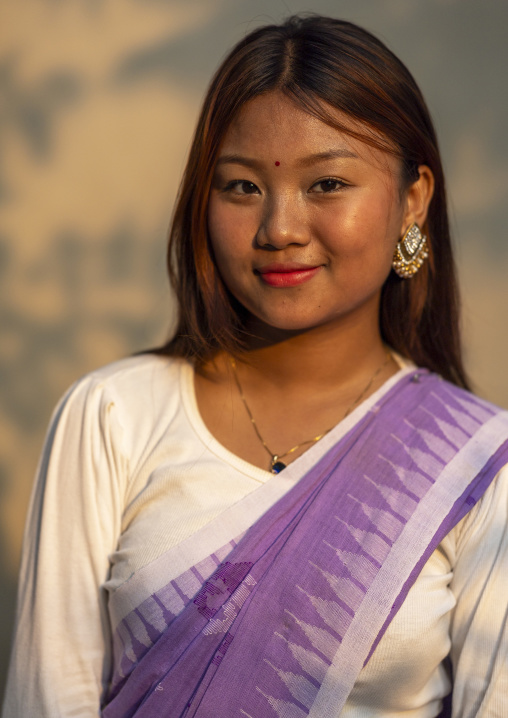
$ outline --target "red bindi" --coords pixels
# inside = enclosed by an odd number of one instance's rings
[[[275,161],[275,166],[280,166],[280,162],[279,161]]]

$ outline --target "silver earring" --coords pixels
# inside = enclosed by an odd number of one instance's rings
[[[427,239],[422,233],[418,225],[414,222],[408,228],[403,236],[397,244],[392,262],[392,267],[398,276],[404,278],[410,278],[416,274],[428,256]]]

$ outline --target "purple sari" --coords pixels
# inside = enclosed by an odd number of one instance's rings
[[[508,462],[508,414],[424,371],[405,373],[304,476],[240,536],[234,534],[223,546],[167,582],[142,602],[125,610],[114,631],[116,670],[103,718],[208,718],[236,716],[250,718],[337,718],[356,680],[431,553],[485,492],[497,472]],[[160,571],[164,559],[147,568]]]

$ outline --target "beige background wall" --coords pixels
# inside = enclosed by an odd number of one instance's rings
[[[208,78],[227,48],[251,29],[296,11],[309,10],[357,21],[384,39],[409,66],[424,91],[437,125],[448,174],[453,221],[464,293],[467,364],[480,394],[508,407],[508,383],[505,379],[508,307],[506,226],[508,222],[508,96],[506,91],[508,2],[503,0],[160,0],[3,0],[0,6],[0,505],[0,692],[12,621],[13,601],[23,522],[31,484],[47,421],[57,399],[73,380],[96,366],[162,341],[170,325],[171,303],[165,282],[165,235],[198,107]]]

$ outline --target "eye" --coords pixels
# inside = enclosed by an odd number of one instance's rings
[[[317,193],[331,193],[339,191],[346,187],[346,183],[341,180],[333,178],[327,178],[317,182],[311,187],[310,191]]]
[[[259,190],[257,186],[253,183],[249,181],[243,180],[232,180],[224,187],[223,192],[229,192],[240,195],[246,195],[259,194]]]

